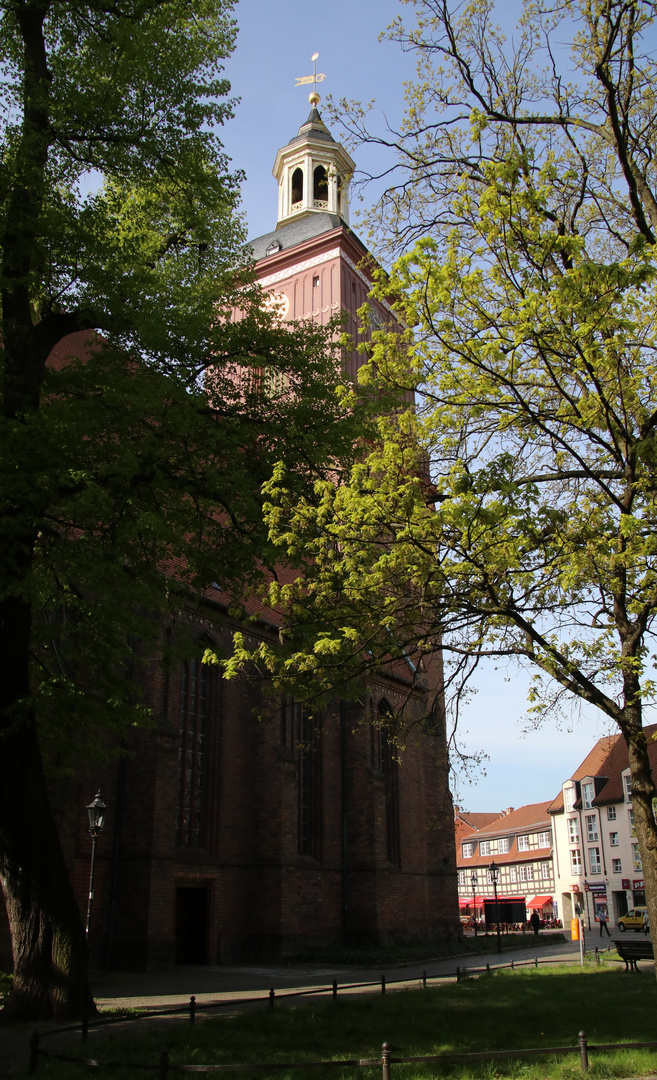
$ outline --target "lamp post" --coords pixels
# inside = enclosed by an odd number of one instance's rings
[[[474,925],[474,929],[475,939],[477,936],[477,922],[476,899],[477,874],[474,869],[471,874],[471,882],[473,894],[473,905]]]
[[[85,937],[88,941],[93,898],[96,844],[98,838],[103,830],[105,819],[106,805],[101,798],[100,789],[92,802],[86,806],[89,822],[89,830],[92,840],[92,847],[87,914],[85,933]]]
[[[489,866],[489,871],[494,889],[495,906],[496,914],[497,946],[498,953],[501,953],[500,924],[499,919],[499,909],[497,891],[497,884],[499,872],[499,867],[493,862]]]

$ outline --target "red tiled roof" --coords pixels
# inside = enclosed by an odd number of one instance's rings
[[[533,804],[528,804],[500,818],[495,819],[487,825],[482,827],[479,831],[487,836],[504,835],[508,833],[540,828],[540,826],[550,827],[550,820],[547,811],[550,801]]]
[[[603,781],[601,785],[596,785],[597,792],[592,804],[603,805],[622,801],[624,796],[622,774],[629,766],[629,760],[627,746],[622,734],[601,737],[570,778],[574,781],[580,781],[587,777]],[[648,742],[648,755],[653,771],[657,770],[657,724],[648,726],[644,729]],[[549,813],[561,813],[564,808],[562,790],[549,805]]]
[[[547,812],[549,801],[535,804],[528,804],[508,814],[496,818],[486,826],[480,829],[476,834],[472,831],[460,837],[457,833],[457,865],[459,869],[488,867],[493,859],[498,865],[515,864],[550,858],[552,847],[540,848],[519,852],[517,846],[517,835],[532,832],[548,831],[552,826]],[[478,844],[480,840],[508,836],[510,840],[509,852],[482,856],[478,854]],[[475,845],[477,853],[470,858],[463,858],[461,845],[463,841],[467,842],[471,837]]]

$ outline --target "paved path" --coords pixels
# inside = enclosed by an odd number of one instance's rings
[[[526,947],[497,954],[492,938],[492,952],[479,956],[471,955],[391,967],[359,970],[352,968],[304,965],[293,966],[179,967],[158,973],[117,973],[109,978],[98,977],[92,984],[99,1010],[135,1009],[148,1012],[188,1004],[193,993],[199,1005],[210,1001],[237,1000],[245,1005],[251,1000],[267,996],[272,986],[281,999],[295,991],[311,987],[330,987],[335,979],[340,987],[347,983],[372,982],[379,984],[383,973],[389,990],[421,984],[424,971],[430,980],[454,974],[457,965],[462,969],[535,958],[571,959],[578,954],[578,943],[543,944],[537,949],[529,939]],[[0,1078],[9,1077],[28,1066],[30,1037],[33,1031],[57,1032],[58,1024],[51,1023],[21,1024],[0,1030]],[[364,993],[372,990],[339,989],[339,993]],[[586,945],[593,948],[599,939],[590,935]],[[153,1019],[147,1023],[159,1024],[167,1021]],[[237,1011],[239,1005],[220,1011]]]

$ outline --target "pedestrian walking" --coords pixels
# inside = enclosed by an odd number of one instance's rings
[[[600,929],[600,937],[604,936],[603,935],[603,928],[606,932],[608,937],[610,937],[610,933],[608,929],[608,917],[606,909],[600,908],[598,911],[598,917]]]
[[[538,936],[541,922],[540,918],[535,909],[531,916],[529,921],[532,927],[535,936]]]

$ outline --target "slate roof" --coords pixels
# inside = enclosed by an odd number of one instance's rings
[[[277,254],[279,250],[285,250],[296,246],[306,241],[345,225],[340,216],[326,212],[310,212],[262,236],[249,240],[247,246],[251,250],[256,261],[267,257],[267,249],[273,242],[278,242],[280,248],[272,254]]]
[[[579,783],[586,777],[593,778],[595,785],[595,796],[592,802],[594,806],[605,805],[623,801],[624,793],[622,773],[630,767],[627,746],[622,734],[600,738],[592,749],[569,779]],[[653,771],[657,770],[657,741],[653,741],[652,736],[657,736],[657,724],[644,728],[648,741],[648,755]],[[563,790],[549,805],[549,814],[560,813],[564,811]],[[579,800],[574,807],[580,808]]]

